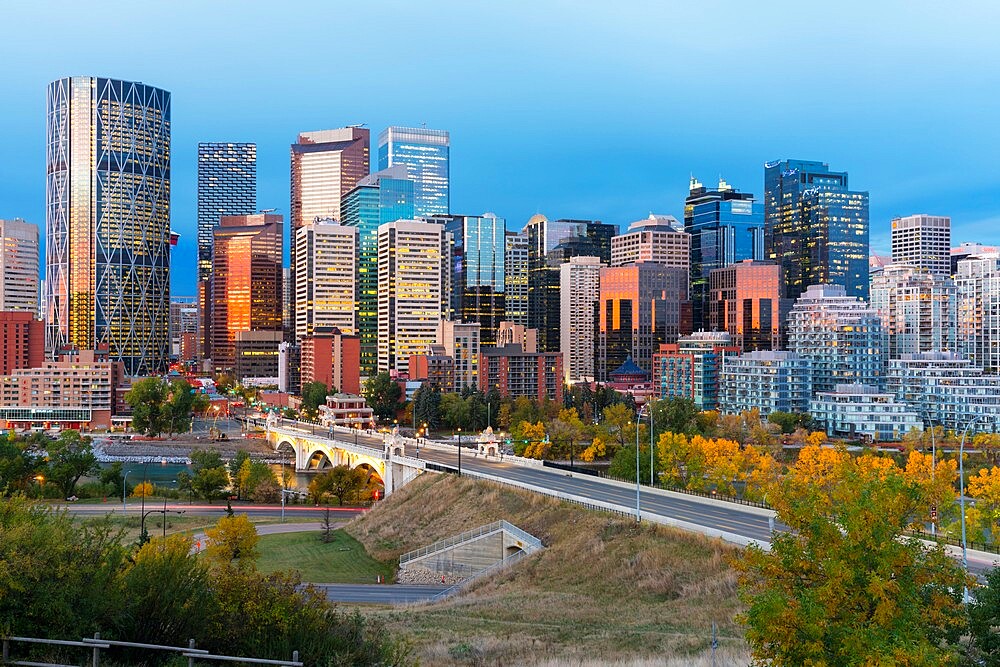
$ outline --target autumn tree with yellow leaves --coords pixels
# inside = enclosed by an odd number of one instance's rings
[[[770,552],[751,546],[731,561],[739,576],[739,594],[747,610],[740,616],[754,660],[766,665],[833,665],[837,664],[908,665],[950,664],[956,661],[965,620],[961,597],[963,588],[972,583],[942,548],[902,536],[912,518],[926,502],[926,486],[886,457],[864,455],[855,458],[842,450],[809,446],[802,449],[798,462],[767,488],[768,503],[777,510],[777,518],[792,529],[773,535]]]

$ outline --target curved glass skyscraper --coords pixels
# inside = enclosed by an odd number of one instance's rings
[[[111,360],[123,362],[127,374],[135,376],[159,372],[166,368],[169,350],[170,156],[170,93],[141,83],[94,77],[68,77],[50,83],[47,93],[46,158],[46,235],[46,346],[51,355],[66,347],[89,349],[106,345]]]

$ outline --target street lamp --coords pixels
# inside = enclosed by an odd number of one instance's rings
[[[128,474],[132,471],[126,471],[123,477],[123,496],[122,494],[123,502],[123,513],[127,513],[126,500],[126,483]]]
[[[964,447],[967,435],[976,422],[980,420],[983,416],[975,416],[969,423],[963,431],[960,447],[960,456],[959,461],[960,471],[960,495],[961,517],[962,551],[962,564],[965,575],[968,576],[967,548],[965,503],[964,486]],[[969,595],[968,586],[963,586],[963,602],[967,604],[969,601]]]
[[[654,427],[652,403],[652,399],[650,396],[650,403],[648,404],[650,421],[650,483],[651,487],[655,485],[654,482]]]
[[[936,452],[935,431],[935,427],[931,419],[928,411],[924,409],[924,415],[931,427],[932,453],[932,489],[935,477],[936,469]],[[936,521],[934,516],[931,517],[931,532],[932,536],[936,536]]]
[[[44,476],[39,474],[40,475],[36,475],[34,479],[38,482],[40,486],[39,497],[40,499],[44,499],[44,484],[45,480]]]
[[[641,407],[637,412],[635,425],[636,433],[636,469],[635,473],[636,481],[636,521],[641,523],[640,496],[640,470],[639,447],[639,425],[641,421],[642,413]]]
[[[161,513],[162,517],[162,535],[165,540],[166,521],[165,517],[167,512],[166,505],[166,500],[164,500],[164,505],[162,509],[155,509],[144,512],[141,519],[141,525],[140,540],[144,543],[148,539],[145,528],[145,520],[148,515],[154,513]],[[179,515],[185,513],[183,510],[175,510],[170,512]]]
[[[457,431],[458,435],[458,475],[461,476],[461,460],[462,438],[462,429],[458,427]]]

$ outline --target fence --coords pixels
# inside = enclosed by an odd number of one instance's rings
[[[140,649],[144,651],[160,651],[176,653],[188,659],[188,667],[194,667],[195,660],[202,661],[237,662],[258,665],[270,665],[282,667],[303,667],[303,662],[299,661],[298,651],[293,652],[291,660],[279,660],[211,654],[206,650],[195,648],[195,641],[191,639],[186,647],[179,647],[102,639],[99,632],[92,638],[84,638],[80,641],[61,640],[14,636],[2,638],[0,642],[0,665],[16,665],[30,667],[80,667],[76,665],[66,665],[61,663],[41,662],[26,660],[13,660],[10,656],[10,643],[19,643],[60,647],[73,647],[85,649],[90,653],[90,667],[100,667],[101,650],[107,651],[114,647]]]
[[[921,530],[912,529],[904,532],[905,535],[919,538],[924,540],[946,544],[954,546],[961,547],[962,543],[960,539],[956,538],[948,537],[940,533],[934,534]],[[1000,554],[1000,544],[980,542],[967,540],[967,549]]]
[[[532,550],[542,547],[541,541],[535,537],[504,520],[500,520],[433,543],[424,547],[402,554],[399,559],[400,566],[419,558],[499,531],[506,531],[526,544]]]

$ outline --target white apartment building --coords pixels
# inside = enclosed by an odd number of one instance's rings
[[[1000,430],[1000,376],[985,374],[981,368],[957,354],[946,352],[929,352],[904,356],[888,362],[887,383],[888,391],[895,395],[896,399],[908,403],[927,423],[960,432],[976,417],[982,418],[974,431]]]
[[[992,373],[1000,372],[1000,255],[991,253],[960,260],[957,265],[956,281],[958,293],[958,351],[976,365]]]
[[[879,313],[887,336],[889,358],[898,358],[902,355],[930,351],[955,351],[957,342],[957,315],[958,293],[955,281],[948,275],[935,275],[911,266],[893,264],[883,267],[881,272],[872,275],[870,290],[871,306]]]
[[[600,295],[600,270],[603,265],[598,257],[578,256],[559,266],[560,278],[560,347],[563,357],[565,380],[569,383],[594,380],[596,376],[595,359],[595,344],[596,308]]]
[[[951,239],[950,218],[945,216],[932,216],[924,214],[920,214],[892,219],[891,224],[891,240],[892,260],[894,264],[906,264],[933,275],[946,276],[951,275]]]
[[[860,384],[838,384],[833,392],[818,392],[810,402],[809,413],[814,420],[822,425],[830,436],[851,438],[866,437],[878,441],[898,441],[912,429],[923,430],[923,421],[917,412],[908,404],[897,401],[894,394],[879,391],[876,387]]]
[[[884,367],[887,344],[881,318],[877,312],[861,299],[846,295],[845,287],[838,285],[812,285],[797,299],[788,316],[788,349],[811,361],[813,391],[833,391],[837,384],[859,383],[877,386],[884,386]]]
[[[395,371],[407,374],[410,355],[424,354],[429,345],[436,344],[438,328],[446,309],[451,290],[450,270],[451,235],[439,224],[408,220],[401,220],[381,225],[378,229],[378,330],[377,365],[379,372]]]
[[[331,221],[319,221],[306,224],[295,231],[296,258],[295,275],[295,334],[298,339],[312,335],[318,330],[337,328],[345,335],[356,335],[356,286],[357,228],[341,225]]]
[[[650,214],[649,218],[631,223],[626,233],[611,238],[611,266],[622,266],[642,262],[648,262],[690,270],[691,235],[683,231],[683,224],[671,216],[661,216]]]
[[[719,376],[719,409],[726,414],[737,414],[757,408],[763,417],[773,411],[790,412],[807,412],[812,391],[811,378],[811,364],[809,360],[789,351],[756,351],[737,356],[724,356]]]
[[[39,229],[37,225],[16,218],[5,220],[0,218],[0,311],[26,311],[36,314],[40,312],[39,245]]]

